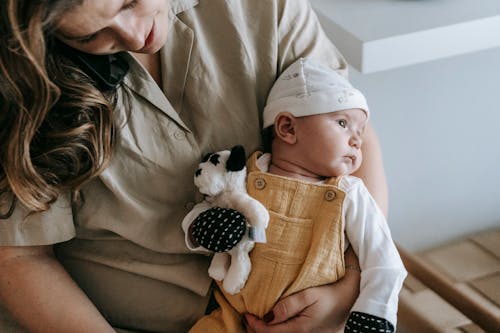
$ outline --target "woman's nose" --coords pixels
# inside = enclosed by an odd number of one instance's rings
[[[133,51],[139,50],[144,47],[146,36],[146,30],[144,26],[142,26],[138,20],[124,18],[124,19],[118,21],[116,27],[116,32],[123,46],[126,50]]]

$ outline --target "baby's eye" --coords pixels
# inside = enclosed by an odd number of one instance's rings
[[[138,1],[136,0],[134,0],[132,1],[123,7],[124,10],[128,9],[132,9],[136,7],[138,3]]]
[[[347,124],[347,121],[343,119],[339,119],[341,120],[338,120],[338,124],[343,128],[346,128]]]

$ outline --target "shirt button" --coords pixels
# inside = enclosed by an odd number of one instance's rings
[[[184,206],[186,210],[190,211],[191,210],[194,208],[195,204],[194,202],[186,202]]]
[[[327,190],[329,191],[326,191],[324,197],[326,201],[331,201],[335,199],[336,195],[335,191],[331,190]]]
[[[174,137],[179,140],[183,140],[185,138],[185,134],[184,133],[180,131],[176,131],[174,134]]]
[[[261,178],[257,178],[254,182],[254,185],[256,189],[260,190],[264,189],[266,185],[266,181],[265,180]]]

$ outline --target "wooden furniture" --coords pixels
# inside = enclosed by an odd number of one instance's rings
[[[403,333],[422,332],[453,332],[472,333],[489,332],[496,333],[500,332],[500,229],[486,231],[457,240],[428,250],[413,254],[399,247],[399,250],[409,274],[400,296],[398,331]]]

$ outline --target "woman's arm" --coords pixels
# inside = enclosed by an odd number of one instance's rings
[[[51,246],[35,246],[31,247],[0,247],[0,300],[19,323],[31,332],[49,332],[53,333],[62,332],[111,332],[115,332],[87,297],[76,284],[54,256]]]

